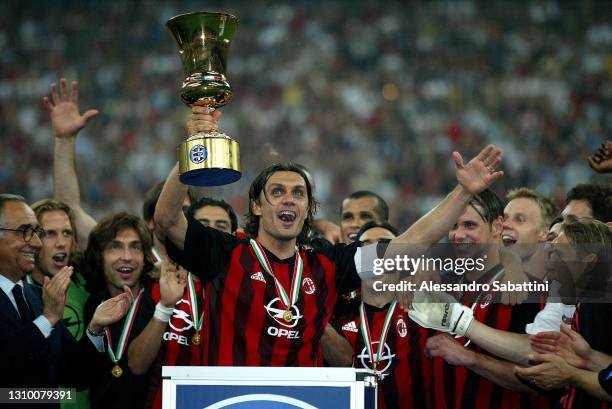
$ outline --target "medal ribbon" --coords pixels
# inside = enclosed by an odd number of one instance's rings
[[[116,353],[112,349],[112,342],[111,333],[109,327],[105,328],[108,347],[108,354],[113,363],[117,364],[121,359],[126,348],[128,338],[132,328],[144,289],[141,289],[138,295],[131,305],[126,317],[118,343]]]
[[[251,238],[250,243],[260,264],[265,271],[274,279],[277,293],[282,302],[288,311],[296,303],[299,298],[301,280],[303,269],[303,261],[299,253],[299,250],[296,246],[296,257],[291,285],[291,289],[290,298],[287,294],[284,288],[278,279],[274,275],[271,265],[268,260],[264,250],[258,242],[252,239]]]
[[[152,247],[151,251],[152,253],[153,263],[156,264],[160,263],[162,260],[162,258],[158,250],[153,246]]]
[[[27,284],[35,284],[34,280],[33,279],[31,274],[27,274],[25,277],[25,280]]]
[[[371,361],[375,366],[381,359],[385,343],[389,330],[391,319],[397,304],[397,300],[394,300],[388,310],[383,326],[378,345],[378,349],[376,354],[373,353],[372,338],[369,327],[364,304],[362,300],[360,307],[360,327],[363,339]]]
[[[195,284],[193,276],[191,272],[188,273],[188,283],[187,281],[189,296],[191,300],[191,313],[196,334],[202,328],[204,312],[202,310],[202,314],[198,316],[198,302],[195,289]]]

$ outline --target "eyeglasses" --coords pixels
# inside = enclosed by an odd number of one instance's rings
[[[25,242],[29,242],[33,237],[35,233],[40,239],[44,238],[46,234],[45,230],[39,226],[35,227],[29,226],[18,229],[14,229],[0,228],[0,230],[5,231],[10,231],[17,232],[21,233],[22,237]]]

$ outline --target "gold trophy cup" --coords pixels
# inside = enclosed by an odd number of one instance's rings
[[[185,76],[180,93],[181,100],[189,106],[196,105],[205,106],[213,110],[223,106],[231,100],[233,93],[225,75],[229,47],[239,20],[234,15],[218,13],[196,12],[176,16],[167,21],[166,26],[177,42]],[[241,177],[240,167],[239,143],[223,133],[212,132],[192,134],[186,141],[179,144],[178,149],[180,180],[183,184],[197,186],[217,186],[232,183]]]

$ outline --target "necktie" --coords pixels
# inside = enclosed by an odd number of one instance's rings
[[[33,320],[33,318],[27,303],[24,297],[22,287],[19,285],[15,285],[12,290],[13,295],[15,299],[20,316],[23,323],[27,323]]]

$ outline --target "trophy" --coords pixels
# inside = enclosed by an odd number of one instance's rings
[[[195,12],[176,16],[167,21],[166,26],[176,40],[183,66],[185,78],[180,91],[181,100],[189,106],[196,105],[205,106],[212,110],[222,107],[231,100],[233,93],[225,75],[229,47],[239,20],[234,15],[218,13]],[[239,143],[222,133],[213,132],[192,134],[186,141],[179,144],[178,149],[180,180],[183,184],[197,186],[218,186],[236,182],[240,177]]]

